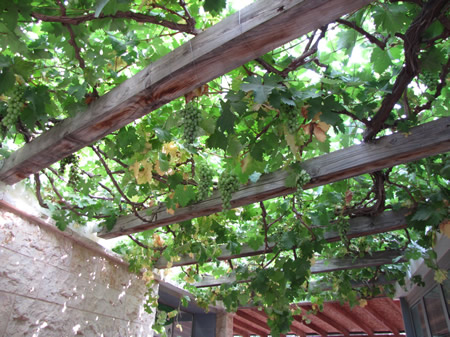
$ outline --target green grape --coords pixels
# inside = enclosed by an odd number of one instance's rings
[[[287,117],[287,125],[289,133],[293,134],[296,133],[299,127],[298,116],[298,111],[295,106],[291,106],[286,104],[282,104],[280,108],[280,110],[282,114],[286,119]]]
[[[75,153],[64,158],[60,161],[60,166],[58,170],[58,174],[64,175],[65,171],[66,171],[66,167],[70,165],[69,178],[69,182],[67,183],[71,186],[75,186],[80,182],[79,171],[79,158]]]
[[[219,178],[218,186],[221,196],[223,206],[223,210],[228,210],[232,207],[230,203],[232,198],[232,193],[236,192],[239,188],[240,184],[238,178],[235,174],[224,171]]]
[[[15,124],[24,105],[23,99],[23,95],[24,89],[21,85],[16,85],[12,90],[10,97],[8,102],[7,113],[2,119],[2,123],[5,127],[9,127]]]
[[[424,72],[423,70],[420,76],[420,77],[422,81],[430,90],[436,90],[437,84],[438,84],[438,80],[439,78],[437,73],[433,73],[425,70]]]
[[[191,102],[186,104],[186,107],[180,112],[183,119],[184,131],[183,138],[187,143],[192,144],[195,140],[197,136],[198,128],[199,124],[201,120],[201,111]]]
[[[201,201],[202,200],[206,199],[210,194],[213,183],[212,179],[213,177],[213,171],[208,165],[204,163],[200,163],[197,167],[196,171],[197,175],[198,191],[197,200]]]
[[[303,204],[303,186],[308,183],[311,179],[310,175],[304,170],[302,170],[298,173],[296,183],[296,190],[294,193],[295,200],[298,208],[302,208]]]

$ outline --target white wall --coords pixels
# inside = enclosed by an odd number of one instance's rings
[[[155,317],[146,313],[143,308],[144,295],[147,289],[143,280],[127,271],[127,265],[116,256],[102,247],[72,231],[61,232],[40,219],[24,216],[20,217],[16,214],[5,210],[5,204],[1,200],[0,205],[0,336],[33,336],[58,337],[79,335],[112,337],[117,336],[153,336],[151,326]]]

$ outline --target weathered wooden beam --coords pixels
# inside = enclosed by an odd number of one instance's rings
[[[349,228],[347,232],[347,237],[352,238],[376,234],[406,228],[407,224],[405,216],[411,210],[407,209],[403,209],[398,211],[387,211],[375,217],[359,217],[349,219]],[[256,250],[245,244],[241,246],[239,253],[233,253],[223,245],[220,246],[221,254],[217,259],[221,261],[244,257],[259,255],[271,252],[274,244],[272,242],[268,248],[262,246]],[[189,265],[198,263],[195,257],[196,256],[182,255],[179,260],[171,263],[171,265],[163,256],[156,262],[155,267],[160,269],[167,268],[168,266],[172,267]],[[332,242],[340,240],[339,232],[329,230],[331,231],[324,232],[324,239],[328,242]]]
[[[374,252],[373,254],[358,258],[350,257],[338,258],[326,260],[319,260],[315,262],[315,264],[311,266],[311,274],[323,273],[341,270],[353,269],[377,266],[388,264],[394,264],[394,259],[403,255],[401,251],[393,250]],[[223,284],[236,282],[236,274],[231,274],[216,279],[212,276],[206,276],[200,281],[192,284],[198,288],[218,286]],[[402,258],[395,262],[396,263],[406,262],[406,261]],[[242,283],[249,282],[249,280],[241,280]]]
[[[303,187],[306,189],[322,185],[416,160],[429,156],[450,151],[450,116],[411,129],[407,134],[401,133],[396,133],[376,140],[347,148],[304,161],[301,165],[310,175],[312,180]],[[220,194],[216,193],[210,198],[187,207],[176,209],[173,214],[169,214],[164,206],[151,209],[152,217],[147,216],[148,209],[140,212],[141,216],[150,220],[144,222],[133,214],[120,217],[111,231],[104,230],[99,233],[100,237],[107,239],[138,232],[212,214],[223,210]],[[232,207],[237,207],[293,193],[295,188],[285,187],[285,180],[289,173],[283,169],[273,173],[262,176],[257,182],[244,185],[234,194],[231,203]]]
[[[72,118],[67,119],[11,155],[0,170],[0,180],[10,184],[17,182],[107,135],[169,102],[218,77],[290,41],[331,22],[343,15],[358,9],[371,2],[371,0],[260,0],[231,15],[152,64],[105,95],[95,101],[82,113]]]

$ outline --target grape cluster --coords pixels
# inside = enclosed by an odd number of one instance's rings
[[[239,188],[240,184],[238,178],[235,174],[224,171],[219,178],[218,186],[221,196],[223,206],[223,210],[230,210],[231,206],[230,202],[232,198],[232,193],[236,192]]]
[[[302,209],[303,195],[303,186],[308,183],[311,179],[310,175],[304,170],[303,169],[298,173],[296,183],[296,190],[294,194],[295,199],[298,207]]]
[[[201,111],[191,102],[186,104],[185,108],[181,110],[181,115],[183,119],[184,129],[184,133],[183,138],[188,144],[192,144],[194,142],[197,135],[198,127],[201,120]]]
[[[420,76],[421,78],[421,79],[430,90],[436,90],[436,87],[438,83],[438,75],[433,73],[429,71],[423,70]]]
[[[60,166],[58,172],[60,175],[64,175],[67,166],[70,165],[69,178],[69,185],[74,186],[80,181],[78,163],[79,165],[79,159],[77,155],[73,154],[63,158],[60,162]]]
[[[282,114],[287,120],[287,125],[289,133],[293,134],[296,133],[299,127],[298,118],[298,112],[295,106],[288,105],[286,104],[282,104],[280,110]]]
[[[196,171],[197,175],[198,191],[197,199],[200,201],[206,199],[210,194],[213,183],[212,178],[213,180],[213,171],[208,165],[204,163],[200,163],[197,167]]]
[[[336,224],[341,241],[346,247],[349,247],[350,241],[351,240],[347,237],[347,233],[349,228],[349,222],[344,219],[343,217],[339,217],[336,223]]]
[[[21,111],[23,107],[23,93],[24,91],[22,86],[16,85],[13,89],[8,104],[7,113],[2,120],[2,124],[6,127],[9,127],[15,124]]]

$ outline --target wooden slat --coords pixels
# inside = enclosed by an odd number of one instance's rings
[[[233,317],[239,316],[242,319],[247,321],[252,323],[250,324],[254,324],[259,327],[265,330],[266,331],[270,332],[270,328],[267,324],[266,322],[267,320],[267,316],[263,319],[257,315],[251,314],[243,310],[239,310],[235,313],[237,314]]]
[[[384,317],[373,308],[369,301],[368,304],[363,309],[367,312],[377,320],[388,328],[394,335],[395,336],[400,336],[399,331],[394,324],[393,324],[389,321],[388,317]]]
[[[341,333],[343,336],[348,337],[350,336],[350,331],[344,326],[340,323],[325,315],[324,313],[320,312],[316,312],[316,313],[311,316],[313,316],[320,320],[324,322],[333,328],[336,329],[336,332]],[[309,311],[313,310],[312,306],[310,305],[301,305],[302,309]]]
[[[450,116],[411,129],[408,134],[398,133],[378,139],[372,142],[357,145],[304,161],[301,165],[312,177],[311,181],[303,187],[310,188],[390,167],[429,156],[450,151]],[[105,229],[99,233],[100,237],[107,239],[123,235],[130,234],[195,218],[212,214],[222,210],[222,204],[220,196],[217,192],[211,198],[187,207],[176,209],[174,214],[169,214],[164,206],[151,209],[153,215],[151,221],[145,222],[138,218],[133,214],[121,217],[117,221],[113,229],[109,232]],[[293,193],[294,189],[285,186],[285,180],[288,175],[287,171],[282,170],[262,176],[257,182],[244,185],[234,194],[231,203],[232,207],[237,207]],[[148,219],[147,210],[140,212],[142,217]]]
[[[314,265],[311,266],[311,274],[323,273],[341,270],[353,269],[384,265],[387,264],[393,264],[394,259],[403,255],[401,251],[393,250],[374,252],[373,254],[358,258],[350,257],[338,258],[326,260],[317,260]],[[206,276],[200,281],[192,284],[198,288],[218,286],[223,284],[236,282],[236,277],[233,273],[216,279],[212,276]],[[396,263],[406,262],[403,258],[395,262]],[[249,280],[243,280],[242,283],[251,281]]]
[[[349,219],[349,228],[347,233],[347,237],[352,238],[370,235],[402,229],[408,227],[405,216],[411,211],[408,209],[403,209],[398,211],[387,211],[374,217],[359,217]],[[221,261],[244,257],[259,255],[272,252],[273,244],[268,247],[262,246],[256,250],[245,244],[241,246],[239,253],[233,253],[223,245],[220,246],[221,254],[217,259]],[[196,256],[182,255],[179,260],[171,263],[170,266],[172,267],[189,265],[198,263],[195,257]],[[340,240],[339,232],[333,231],[328,231],[324,233],[324,239],[328,242],[332,242]],[[163,256],[156,262],[155,267],[161,269],[168,267],[168,262]]]
[[[336,312],[340,315],[351,321],[353,324],[357,326],[363,331],[370,337],[374,337],[374,333],[373,329],[360,319],[356,319],[354,315],[349,311],[338,303],[327,303],[328,310]]]
[[[0,180],[10,184],[17,182],[107,135],[165,104],[222,75],[290,41],[331,22],[343,15],[358,9],[371,2],[371,0],[260,0],[224,19],[143,70],[91,104],[86,111],[61,123],[11,155],[5,162],[0,171]]]
[[[311,322],[309,323],[303,320],[302,317],[303,316],[295,315],[293,317],[295,321],[296,321],[313,330],[318,333],[321,337],[327,337],[327,332],[319,326]]]
[[[233,325],[252,333],[256,333],[258,335],[262,337],[267,337],[270,333],[270,329],[268,330],[261,327],[236,315],[234,315],[233,320]]]

